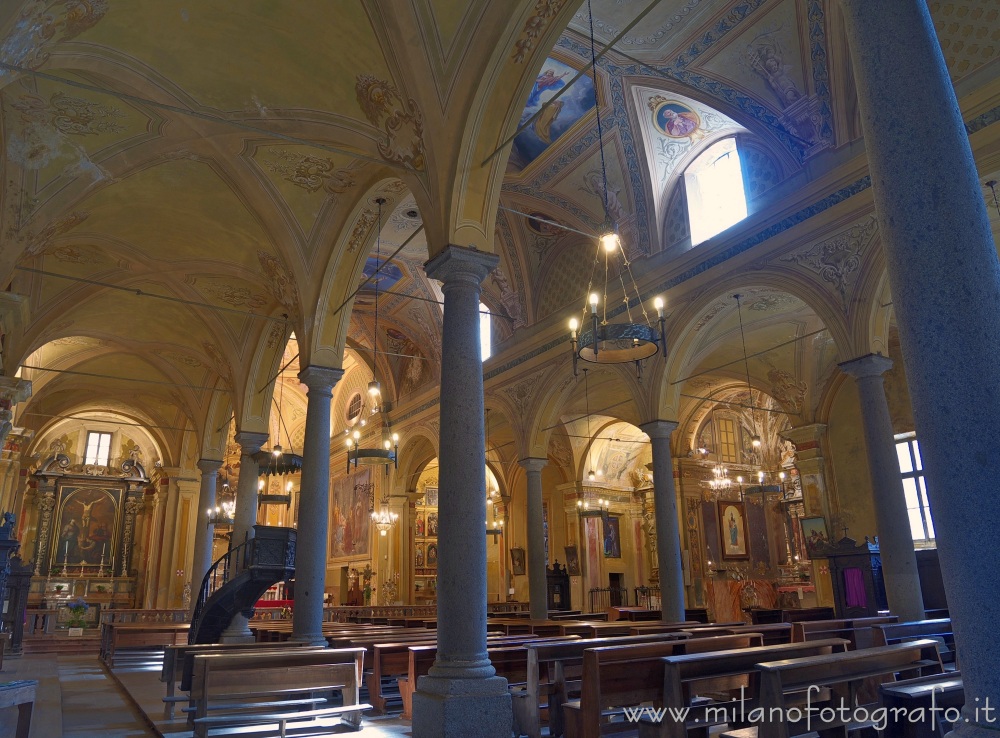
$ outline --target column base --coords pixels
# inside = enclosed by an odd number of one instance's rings
[[[513,726],[512,704],[505,677],[496,677],[465,679],[428,676],[419,677],[418,689],[413,696],[413,709],[412,732],[413,738],[510,738]]]
[[[292,642],[303,643],[312,646],[327,646],[328,642],[324,636],[321,634],[304,634],[300,636],[293,635],[290,639]]]
[[[947,738],[997,738],[997,729],[995,725],[995,705],[989,704],[987,713],[986,703],[982,703],[977,707],[962,707],[960,721],[955,723],[953,730],[947,734]],[[936,719],[940,720],[945,714],[941,711]],[[974,721],[986,719],[986,724],[981,724]]]
[[[256,642],[256,638],[250,630],[248,625],[249,621],[243,614],[237,613],[233,618],[230,624],[220,636],[220,643],[252,643]]]

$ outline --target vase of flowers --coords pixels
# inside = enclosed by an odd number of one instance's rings
[[[70,617],[67,624],[71,628],[85,628],[87,624],[85,618],[86,613],[89,609],[89,606],[82,597],[78,597],[66,606],[70,613]]]

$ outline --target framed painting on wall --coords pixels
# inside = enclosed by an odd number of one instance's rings
[[[806,549],[810,559],[817,553],[817,547],[828,545],[830,544],[824,517],[805,517],[800,519],[802,537],[805,543]]]
[[[605,558],[622,558],[621,545],[620,520],[618,516],[606,516],[603,520],[603,534],[604,554]]]
[[[567,566],[567,572],[569,576],[580,576],[581,572],[580,563],[577,548],[574,544],[574,546],[566,546],[565,551]]]
[[[526,574],[525,557],[525,550],[522,548],[511,548],[510,552],[511,556],[511,568],[512,574],[518,576]]]
[[[331,487],[331,517],[329,533],[329,550],[331,558],[360,557],[368,555],[371,517],[371,502],[374,484],[370,479],[370,469],[364,468],[346,477],[335,479]]]
[[[744,503],[732,501],[718,501],[717,506],[719,518],[722,558],[728,560],[749,559]]]
[[[50,567],[77,566],[89,566],[98,567],[102,564],[111,569],[118,553],[121,499],[123,492],[121,488],[60,484],[55,525],[59,536],[53,536]]]

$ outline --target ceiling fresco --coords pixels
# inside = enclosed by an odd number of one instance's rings
[[[527,328],[531,336],[578,309],[593,268],[592,239],[609,212],[640,275],[656,257],[683,260],[691,244],[666,225],[673,181],[702,142],[738,132],[747,145],[748,179],[762,195],[810,168],[813,158],[857,143],[850,76],[837,14],[822,0],[594,0],[594,28],[600,49],[643,14],[596,65],[603,138],[599,141],[591,75],[570,82],[591,60],[586,6],[520,4],[516,20],[510,3],[422,0],[398,6],[378,2],[330,4],[321,0],[281,3],[247,0],[236,14],[225,0],[14,0],[0,4],[0,79],[0,270],[13,291],[26,296],[28,320],[16,345],[5,344],[4,361],[93,371],[84,384],[91,399],[120,400],[116,370],[164,382],[127,395],[147,402],[161,424],[204,426],[212,389],[261,387],[250,368],[261,353],[280,351],[291,330],[305,336],[303,322],[332,287],[320,274],[344,278],[328,310],[352,309],[344,341],[361,368],[376,344],[398,401],[432,386],[440,371],[441,291],[422,266],[444,243],[439,214],[420,210],[450,197],[456,174],[468,167],[461,139],[475,128],[461,115],[494,69],[496,52],[524,74],[504,82],[510,109],[489,112],[514,127],[543,111],[503,152],[496,222],[486,229],[502,259],[482,288],[502,341]],[[828,336],[802,337],[823,327],[818,317],[788,295],[750,285],[745,314],[753,374],[789,403],[806,408],[837,357]],[[928,3],[954,80],[968,79],[996,60],[1000,31],[998,0]],[[723,296],[696,320],[688,375],[737,360],[733,311]],[[834,244],[803,244],[783,265],[821,274],[846,251]],[[67,378],[34,378],[57,390],[36,405],[55,415],[79,404]],[[823,285],[847,305],[861,276],[844,265],[838,278]],[[376,234],[380,237],[379,326],[375,330],[372,282],[350,295],[375,269]],[[282,374],[286,403],[297,403],[300,391],[291,367]],[[377,232],[377,195],[392,203]],[[727,368],[698,379],[722,382],[736,372]],[[857,253],[872,234],[842,239]],[[566,30],[544,35],[555,17]]]

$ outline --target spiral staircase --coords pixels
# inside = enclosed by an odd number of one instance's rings
[[[232,548],[212,565],[203,580],[196,605],[189,634],[189,644],[217,643],[235,615],[241,613],[248,618],[252,616],[255,603],[275,583],[291,578],[294,574],[296,543],[296,531],[292,528],[255,525],[255,536]]]

